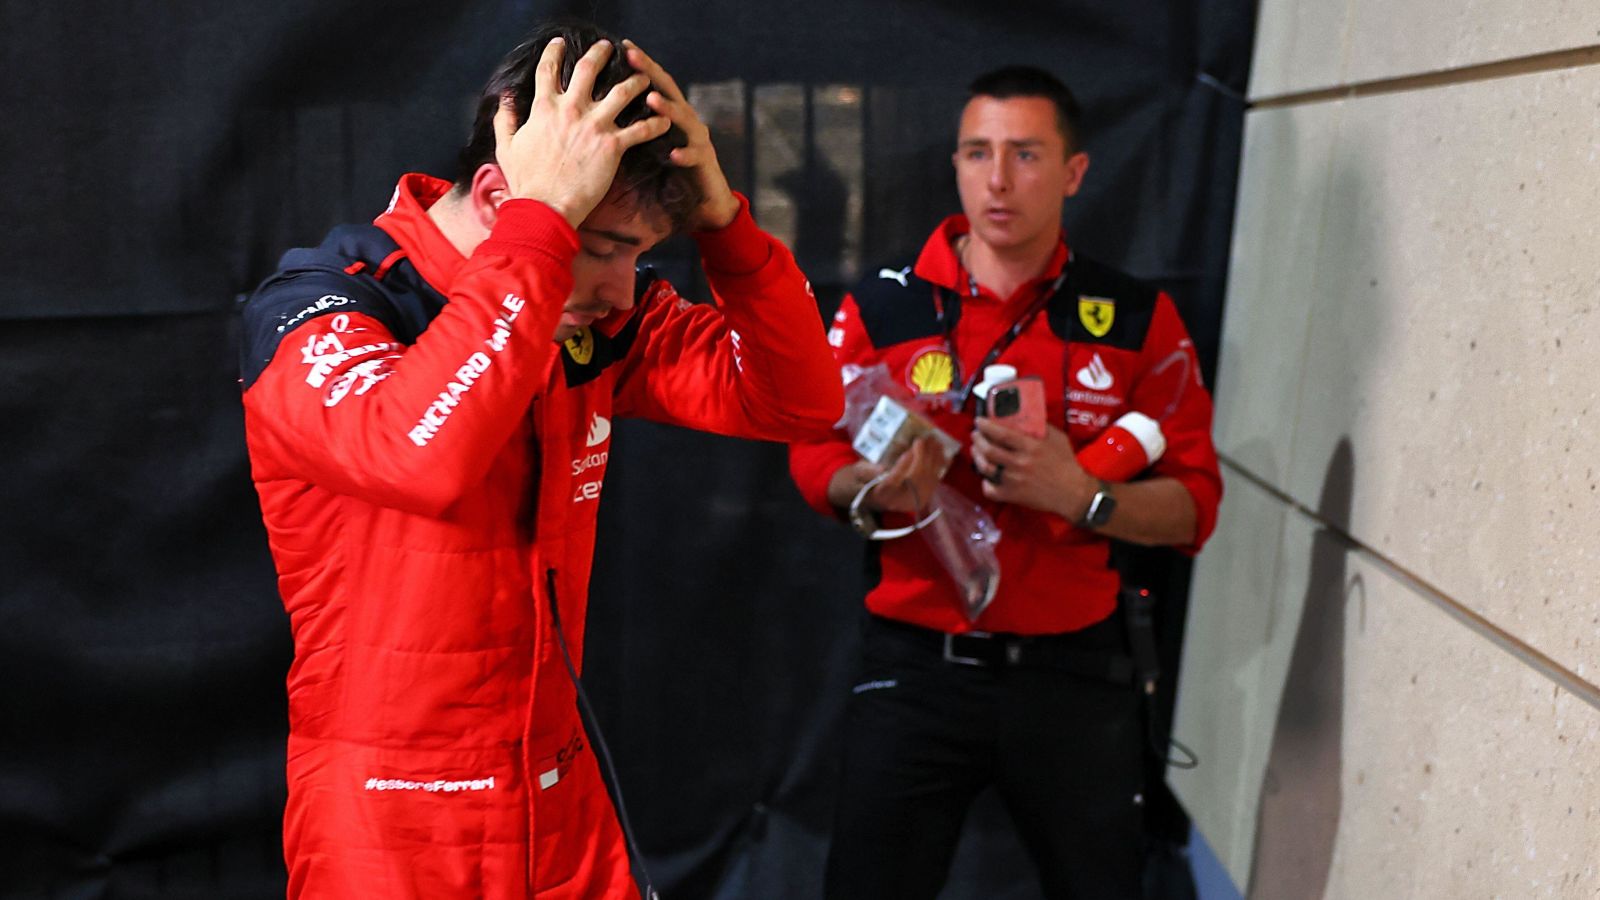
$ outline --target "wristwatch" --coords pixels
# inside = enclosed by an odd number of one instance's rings
[[[1116,507],[1116,499],[1111,492],[1112,485],[1101,479],[1097,492],[1092,497],[1085,511],[1083,516],[1077,524],[1081,527],[1090,528],[1102,527],[1108,523]]]

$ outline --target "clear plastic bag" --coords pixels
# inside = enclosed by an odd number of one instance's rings
[[[1001,536],[1000,530],[985,510],[950,486],[941,483],[932,501],[942,514],[919,532],[954,581],[961,595],[963,612],[969,622],[975,622],[993,600],[999,584],[1000,569],[995,549]]]
[[[887,469],[922,434],[934,434],[944,449],[946,467],[960,450],[960,442],[936,427],[925,415],[925,405],[904,386],[889,376],[886,366],[881,364],[870,367],[847,365],[843,368],[846,403],[843,417],[836,426],[844,429],[851,438],[854,447],[864,458]]]
[[[999,583],[1000,569],[995,550],[1002,532],[982,507],[950,486],[941,482],[928,504],[928,512],[914,527],[954,582],[962,601],[962,611],[969,622],[976,621],[993,599]],[[925,406],[880,364],[870,367],[847,365],[843,371],[846,399],[844,415],[839,423],[863,457],[887,470],[899,455],[922,434],[934,434],[944,448],[946,467],[960,450],[960,443],[932,424],[925,416]],[[909,534],[907,528],[881,532],[881,539]]]

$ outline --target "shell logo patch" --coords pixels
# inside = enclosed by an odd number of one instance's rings
[[[909,380],[911,385],[918,393],[927,394],[947,393],[953,388],[954,369],[953,360],[946,350],[938,348],[926,350],[914,358],[909,368]]]
[[[1102,338],[1111,330],[1115,316],[1115,303],[1112,299],[1084,296],[1079,296],[1078,309],[1080,321],[1091,335]]]
[[[594,338],[589,326],[583,326],[563,343],[568,354],[577,365],[587,365],[593,357],[594,349]]]

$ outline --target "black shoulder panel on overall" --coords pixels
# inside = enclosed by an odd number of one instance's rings
[[[860,280],[851,292],[860,312],[862,324],[873,346],[883,348],[907,341],[942,333],[933,299],[934,286],[912,273],[912,266],[900,267],[884,266]]]
[[[376,318],[402,343],[412,344],[445,304],[445,298],[425,282],[408,260],[401,258],[381,268],[400,248],[388,234],[374,225],[345,225],[334,229],[319,247],[290,249],[281,259],[278,270],[259,285],[244,304],[241,373],[244,388],[251,386],[272,359],[283,339],[296,328],[323,315],[357,312]]]
[[[1104,345],[1134,351],[1142,349],[1153,317],[1159,293],[1155,288],[1125,273],[1095,261],[1077,257],[1072,262],[1071,274],[1061,293],[1051,300],[1048,310],[1048,318],[1053,334],[1069,342]]]

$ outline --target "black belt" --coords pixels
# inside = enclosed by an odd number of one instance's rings
[[[872,624],[937,650],[946,664],[985,668],[1046,668],[1125,685],[1133,685],[1135,668],[1131,657],[1120,649],[1120,645],[1106,646],[1108,641],[1117,639],[1114,622],[1100,623],[1078,632],[1038,635],[980,632],[951,634],[873,615],[870,620]]]

